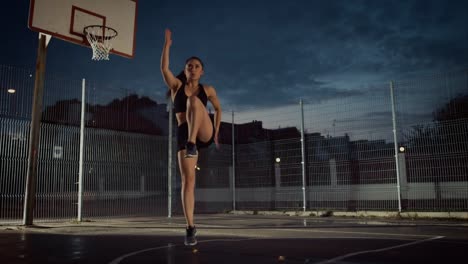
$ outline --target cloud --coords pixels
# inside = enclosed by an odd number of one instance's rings
[[[301,97],[317,103],[335,98],[359,95],[365,92],[362,88],[373,83],[383,83],[387,85],[390,80],[401,79],[415,73],[435,71],[468,65],[466,12],[468,4],[437,1],[352,1],[294,1],[286,2],[241,0],[222,4],[216,1],[199,1],[196,5],[167,1],[159,4],[155,11],[159,19],[169,26],[173,25],[174,43],[171,52],[171,67],[175,71],[180,68],[185,58],[192,55],[200,56],[206,63],[206,74],[202,81],[215,86],[223,103],[230,105],[249,106],[256,104],[260,106],[278,106],[295,102]],[[158,82],[153,67],[137,67],[146,74],[142,78],[151,78]],[[161,48],[162,32],[158,38],[144,40],[157,41],[156,46]],[[144,59],[147,64],[154,60]],[[159,49],[155,57],[159,59]]]
[[[48,71],[54,72],[69,73],[72,77],[94,79],[109,83],[114,81],[119,87],[128,87],[155,97],[161,97],[165,93],[154,90],[165,86],[159,71],[159,61],[164,35],[164,28],[168,27],[173,30],[173,46],[171,50],[171,69],[176,73],[182,68],[185,58],[194,55],[200,56],[206,64],[206,74],[201,81],[215,86],[222,101],[226,105],[273,107],[289,104],[303,98],[314,104],[329,100],[359,96],[369,92],[368,86],[373,83],[383,83],[387,85],[390,80],[397,80],[427,72],[441,71],[468,67],[468,3],[464,1],[389,1],[356,0],[318,1],[303,0],[293,1],[244,0],[225,2],[201,0],[195,4],[187,0],[167,1],[140,1],[138,22],[136,56],[132,61],[112,56],[110,63],[83,63],[81,58],[90,56],[90,50],[52,42],[52,48],[48,58]],[[69,62],[65,64],[59,54],[67,54]]]

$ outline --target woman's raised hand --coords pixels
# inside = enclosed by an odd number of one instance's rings
[[[172,44],[172,40],[171,36],[172,34],[170,30],[168,29],[166,29],[165,32],[165,44],[169,46]]]

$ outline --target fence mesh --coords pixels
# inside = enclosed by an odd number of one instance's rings
[[[395,83],[395,88],[398,92],[396,98],[396,102],[399,138],[400,144],[406,148],[402,162],[406,169],[406,177],[403,187],[403,195],[405,206],[408,210],[416,210],[435,211],[448,210],[452,211],[467,210],[468,176],[468,72],[451,72],[432,76],[414,81],[403,81]],[[409,99],[418,97],[417,103]]]
[[[338,97],[320,101],[310,101],[271,108],[246,108],[224,113],[220,131],[221,146],[218,150],[214,144],[200,152],[196,185],[196,213],[236,210],[383,210],[432,211],[468,211],[468,74],[467,70],[422,77],[416,80],[390,82],[342,92]],[[86,93],[83,168],[83,218],[88,219],[127,216],[167,215],[168,211],[182,213],[180,198],[180,174],[177,164],[175,140],[172,145],[173,163],[168,165],[168,138],[175,135],[175,119],[169,116],[167,103],[154,100],[113,84],[86,81]],[[48,74],[45,82],[36,191],[35,218],[39,221],[77,219],[82,80],[69,80]],[[30,121],[34,74],[32,70],[0,65],[0,223],[19,222],[22,217],[27,170]],[[173,129],[169,132],[169,121],[173,123]]]

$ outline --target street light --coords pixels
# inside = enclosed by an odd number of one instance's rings
[[[6,91],[11,94],[17,93],[16,92],[16,90],[11,88],[10,88]]]
[[[281,186],[281,174],[280,161],[281,161],[280,157],[276,157],[275,160],[276,163],[274,165],[275,181],[275,184],[276,188],[282,187]]]

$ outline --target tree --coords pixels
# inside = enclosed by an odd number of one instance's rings
[[[425,182],[430,181],[438,182],[441,181],[458,181],[467,179],[468,165],[468,95],[458,95],[443,106],[433,112],[434,121],[432,124],[418,125],[414,126],[403,136],[408,145],[406,154],[408,165],[408,180]]]
[[[468,119],[468,94],[466,95],[459,95],[451,100],[441,108],[433,112],[433,116],[435,121],[441,122],[446,121],[450,121],[462,119]]]

